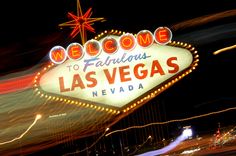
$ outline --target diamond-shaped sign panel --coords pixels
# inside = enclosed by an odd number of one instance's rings
[[[90,56],[86,52],[80,60],[67,59],[64,63],[57,65],[53,64],[53,63],[44,68],[36,77],[35,85],[38,94],[51,100],[66,101],[73,104],[77,104],[81,106],[88,106],[92,108],[100,108],[112,112],[118,113],[121,111],[126,112],[143,104],[160,93],[191,72],[197,66],[198,60],[197,51],[189,44],[178,42],[171,42],[167,45],[161,45],[154,43],[146,48],[136,45],[133,49],[128,51],[118,47],[117,51],[110,54],[102,50],[97,56]],[[109,37],[119,40],[119,36],[115,34],[109,34]],[[105,34],[99,41],[101,45],[107,34]]]

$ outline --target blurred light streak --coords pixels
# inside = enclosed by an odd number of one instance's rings
[[[234,10],[230,10],[214,14],[208,15],[203,16],[192,19],[179,23],[176,24],[171,27],[172,30],[184,29],[185,28],[201,25],[206,24],[210,22],[217,21],[215,20],[223,19],[228,17],[235,16],[236,14],[236,9],[232,9]]]
[[[33,81],[36,73],[32,73],[34,74],[31,74],[23,76],[10,79],[6,80],[0,81],[0,94],[5,94],[18,91],[20,90],[24,90],[30,88],[34,87],[33,86]]]
[[[133,155],[147,143],[147,141],[151,139],[153,137],[149,136],[148,137],[142,144],[137,147],[139,148],[136,148],[136,150],[129,154],[128,155],[128,156]]]
[[[21,134],[20,136],[8,141],[2,142],[0,142],[0,145],[2,145],[6,144],[11,143],[22,138],[22,136],[23,138],[25,134],[26,135],[29,130],[36,124],[39,119],[41,119],[42,116],[39,114],[37,114],[33,123],[28,127],[26,131]]]
[[[212,53],[215,55],[216,55],[222,52],[230,50],[236,48],[236,44],[234,45],[220,49]]]
[[[64,154],[63,156],[72,155],[83,152],[91,148],[96,144],[97,144],[98,141],[101,140],[102,136],[103,138],[105,134],[107,134],[105,133],[111,129],[107,128],[106,129],[102,135],[94,142],[88,147],[87,147],[82,150],[78,150],[74,152]]]
[[[185,129],[179,137],[178,136],[176,140],[172,142],[168,145],[162,148],[157,150],[151,151],[138,155],[136,156],[153,156],[163,154],[168,152],[169,151],[173,149],[181,143],[181,142],[185,140],[190,136],[186,135],[185,131],[186,133],[186,131]]]
[[[198,147],[198,148],[190,150],[183,151],[181,154],[191,154],[200,150],[202,149]]]
[[[54,118],[58,117],[65,116],[68,114],[66,113],[61,113],[63,114],[50,115],[49,118]]]
[[[195,45],[207,46],[210,44],[212,44],[218,41],[222,42],[224,40],[231,40],[236,37],[236,22],[230,22],[232,23],[222,24],[206,28],[204,28],[193,31],[175,36],[175,40],[177,40],[183,42],[191,43]],[[231,35],[226,35],[229,34]]]
[[[120,132],[126,131],[132,129],[138,129],[147,127],[153,125],[159,125],[171,123],[176,122],[181,122],[194,119],[208,116],[217,114],[225,112],[232,110],[236,110],[236,107],[233,107],[229,108],[222,110],[208,113],[204,114],[191,117],[180,119],[175,119],[163,122],[158,122],[150,123],[145,125],[135,126],[128,127],[123,129],[115,130],[105,135],[108,136],[115,133]]]

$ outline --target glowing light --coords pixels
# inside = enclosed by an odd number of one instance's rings
[[[95,145],[96,145],[99,140],[101,140],[101,138],[103,138],[108,130],[110,129],[108,128],[107,127],[103,134],[99,137],[98,138],[97,140],[93,142],[90,146],[85,148],[82,150],[81,150],[74,152],[64,154],[63,156],[71,155],[75,155],[75,154],[83,152],[91,148]]]
[[[183,136],[187,138],[192,136],[192,130],[190,129],[185,129],[182,134],[183,134]]]
[[[132,129],[138,129],[143,128],[154,125],[159,125],[171,123],[177,122],[181,122],[194,119],[208,116],[217,114],[225,112],[232,110],[236,110],[236,107],[232,107],[230,108],[214,112],[212,112],[205,114],[200,115],[187,118],[179,119],[175,119],[163,122],[159,122],[151,123],[144,125],[136,126],[126,127],[128,128],[113,131],[105,135],[108,136],[115,133],[126,131]]]
[[[74,28],[73,29],[70,35],[73,39],[79,32],[80,34],[80,35],[82,43],[83,44],[85,43],[87,39],[86,30],[90,31],[91,32],[95,33],[95,29],[90,25],[92,25],[97,21],[104,21],[104,18],[91,18],[92,12],[92,8],[90,8],[83,14],[81,6],[79,0],[77,0],[77,15],[71,14],[73,13],[68,13],[69,18],[73,19],[72,20],[58,25],[61,27],[68,26],[72,28]]]
[[[49,118],[52,118],[65,116],[68,114],[64,113],[62,114],[50,115]]]
[[[75,103],[70,103],[69,99],[68,98],[64,98],[61,100],[59,101],[63,101],[72,104],[79,104],[76,106],[89,107],[98,111],[104,111],[108,113],[115,114],[114,111],[116,111],[117,113],[118,114],[122,112],[123,113],[130,113],[130,109],[131,110],[135,109],[135,106],[138,105],[142,105],[162,92],[179,80],[185,76],[191,71],[195,69],[195,66],[197,66],[196,62],[198,62],[198,59],[196,59],[197,51],[190,45],[186,43],[173,41],[170,41],[169,44],[171,46],[177,47],[181,47],[189,50],[193,55],[194,59],[195,59],[193,63],[190,67],[190,69],[186,70],[185,73],[184,73],[177,78],[175,78],[175,81],[171,80],[171,82],[168,82],[160,86],[160,88],[158,88],[149,94],[145,97],[136,101],[133,104],[127,105],[127,107],[119,111],[122,111],[118,113],[118,111],[119,110],[111,110],[106,108],[108,107],[102,108],[100,108],[92,106],[90,103],[84,103],[80,104],[79,101],[73,102]],[[116,30],[113,30],[109,31],[105,31],[94,38],[101,37],[101,38],[108,34],[114,34],[121,33],[123,32],[121,31]],[[39,84],[39,81],[43,74],[39,74],[41,75],[37,77],[37,82],[33,83],[38,85],[34,88],[36,88],[40,91],[42,92],[42,91],[38,84]],[[44,70],[48,71],[54,64],[51,64],[51,66],[47,66],[45,67],[46,69]],[[45,98],[48,93],[44,93],[46,94],[40,96]],[[45,71],[42,71],[42,73],[45,73]],[[124,32],[122,33],[124,34],[126,33]],[[54,98],[58,98],[57,96]],[[49,99],[47,100],[51,100],[53,99]]]
[[[188,138],[185,136],[189,136],[190,134],[190,130],[192,129],[185,129],[182,134],[178,137],[177,138],[176,140],[172,142],[168,145],[162,148],[157,150],[151,151],[138,155],[139,156],[153,156],[162,154],[166,153],[171,150],[175,148],[177,146],[183,141]]]
[[[181,154],[190,154],[195,152],[201,150],[201,148],[195,148],[197,149],[183,151]]]
[[[0,145],[2,145],[6,144],[11,143],[24,137],[31,128],[36,124],[39,119],[41,119],[42,116],[39,114],[37,114],[34,121],[26,130],[26,131],[23,132],[19,137],[15,137],[14,139],[8,141],[2,142],[0,142]]]
[[[5,94],[18,91],[21,90],[23,90],[33,87],[34,79],[34,77],[36,73],[32,73],[34,74],[25,75],[27,76],[18,77],[13,79],[2,81],[0,81],[0,94]],[[20,84],[22,85],[17,85]]]
[[[36,120],[38,120],[42,118],[42,115],[41,114],[37,114],[36,116]]]
[[[192,19],[179,23],[176,24],[171,27],[171,29],[175,30],[182,29],[195,26],[202,25],[206,23],[209,23],[217,20],[222,19],[229,17],[235,16],[236,14],[236,9],[232,9],[234,10],[229,10],[222,12],[199,17]]]
[[[222,52],[230,50],[236,48],[236,44],[234,45],[220,49],[212,53],[215,55],[216,55]]]
[[[147,139],[140,145],[139,144],[138,148],[135,148],[137,149],[128,155],[133,155],[147,143],[147,141],[151,139],[152,137],[149,135]]]

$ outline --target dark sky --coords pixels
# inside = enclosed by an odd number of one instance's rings
[[[31,66],[37,63],[45,56],[50,48],[54,45],[62,42],[62,38],[66,38],[69,33],[69,29],[63,30],[59,29],[58,24],[67,21],[67,12],[76,12],[76,0],[59,0],[61,1],[52,0],[48,1],[45,0],[41,1],[2,1],[0,7],[0,11],[1,27],[0,25],[1,47],[1,67],[0,65],[1,75],[8,73],[13,70],[19,69]],[[143,29],[147,29],[153,31],[160,26],[170,26],[179,22],[201,16],[216,13],[227,10],[234,9],[236,5],[233,0],[229,0],[226,2],[213,2],[209,0],[188,2],[190,1],[160,1],[156,2],[149,0],[145,1],[132,1],[122,0],[114,2],[105,0],[91,0],[89,1],[81,0],[81,5],[84,12],[91,6],[93,9],[93,17],[103,17],[107,19],[107,21],[103,23],[98,23],[94,25],[98,33],[108,29],[116,29],[124,31],[136,33]],[[179,35],[174,32],[174,38]],[[91,39],[95,34],[89,34]]]

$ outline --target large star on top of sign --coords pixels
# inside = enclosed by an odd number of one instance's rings
[[[83,14],[79,0],[77,2],[77,15],[71,14],[73,13],[68,12],[68,17],[72,20],[58,25],[60,26],[58,27],[69,27],[73,29],[70,35],[73,38],[78,35],[79,32],[80,34],[80,35],[82,43],[83,45],[87,40],[87,36],[86,31],[89,31],[95,33],[95,29],[91,26],[97,21],[104,21],[104,18],[91,18],[92,12],[92,8],[90,8]]]

